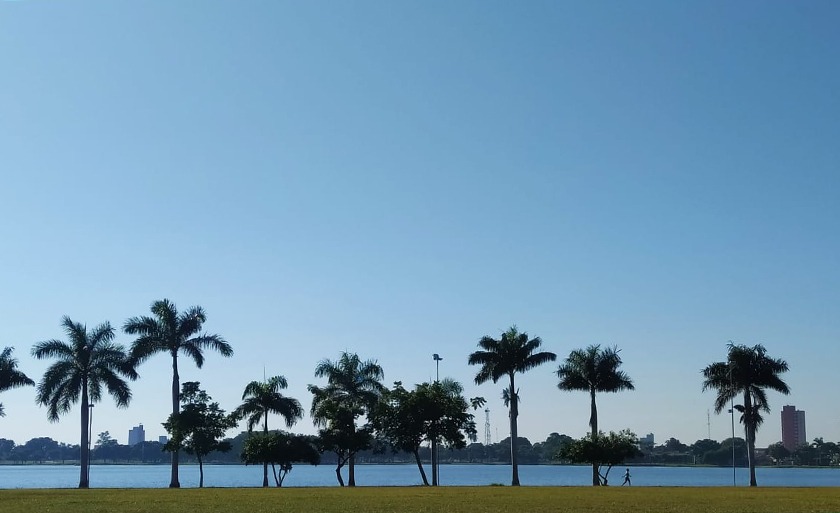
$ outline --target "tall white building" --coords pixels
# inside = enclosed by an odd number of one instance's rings
[[[136,445],[145,441],[145,432],[142,424],[137,426],[130,429],[128,435],[128,445],[132,446]]]

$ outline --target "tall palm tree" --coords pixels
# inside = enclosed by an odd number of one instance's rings
[[[19,387],[35,385],[34,381],[27,376],[21,371],[17,369],[17,359],[12,357],[13,347],[5,347],[0,354],[0,392]],[[0,402],[0,416],[5,416],[3,405]]]
[[[622,362],[617,347],[601,349],[600,345],[591,345],[584,349],[573,350],[556,372],[559,378],[558,389],[568,391],[585,391],[590,393],[591,410],[589,423],[593,441],[597,438],[599,432],[596,399],[596,392],[606,392],[613,393],[626,390],[635,390],[632,381],[626,373],[618,369]],[[593,462],[592,471],[593,487],[601,484],[598,468],[598,463]]]
[[[339,424],[354,432],[349,433],[351,439],[356,429],[355,422],[357,418],[370,412],[377,402],[385,388],[381,383],[384,373],[380,365],[374,360],[361,360],[358,355],[344,352],[336,362],[325,359],[318,363],[315,370],[315,376],[328,378],[326,387],[308,386],[313,395],[311,415],[316,425],[325,426],[336,420],[342,420]],[[348,463],[348,486],[355,486],[355,456],[351,453]]]
[[[740,421],[744,424],[750,474],[750,486],[757,486],[755,471],[755,434],[763,419],[759,412],[770,412],[765,389],[771,389],[786,395],[790,393],[789,387],[779,375],[789,370],[786,360],[770,358],[761,344],[750,347],[729,342],[728,347],[727,361],[711,363],[702,372],[704,377],[703,390],[712,389],[717,391],[715,402],[715,412],[719,413],[725,409],[729,403],[742,394],[743,404],[736,405],[735,409],[742,413]]]
[[[265,381],[252,381],[246,386],[242,396],[243,403],[232,412],[233,418],[240,420],[247,417],[247,423],[248,433],[252,432],[254,427],[262,420],[264,433],[268,434],[268,415],[274,413],[284,418],[287,427],[291,428],[295,422],[303,418],[303,410],[298,400],[283,395],[280,390],[286,389],[288,385],[285,376],[275,376]],[[268,487],[268,462],[263,462],[264,478],[262,487]]]
[[[179,395],[180,391],[180,379],[178,369],[178,354],[183,353],[191,358],[199,369],[204,363],[203,349],[214,349],[226,357],[232,356],[232,348],[220,335],[200,333],[206,317],[202,307],[194,306],[179,314],[175,304],[166,299],[154,302],[151,306],[152,316],[132,317],[125,322],[123,329],[127,334],[138,335],[131,348],[131,358],[135,365],[141,363],[157,353],[167,353],[171,356],[173,373],[171,389],[172,414],[177,415],[180,411]],[[178,472],[179,452],[173,451],[171,458],[171,476],[170,487],[176,488],[180,487]]]
[[[123,347],[112,342],[116,333],[107,321],[90,331],[83,324],[73,322],[66,315],[61,322],[69,341],[51,340],[37,343],[32,350],[33,356],[39,359],[56,358],[56,362],[49,366],[37,387],[37,403],[47,407],[49,421],[55,422],[81,398],[80,488],[89,488],[89,424],[90,406],[101,400],[103,385],[114,399],[118,407],[127,407],[132,396],[127,383],[122,377],[134,380],[137,375]]]
[[[520,333],[516,326],[512,326],[497,340],[487,336],[482,337],[478,343],[480,350],[470,354],[467,362],[471,365],[482,365],[475,378],[475,384],[481,384],[491,380],[496,384],[500,378],[507,376],[510,380],[507,389],[506,402],[509,408],[512,474],[512,486],[519,486],[517,443],[518,432],[517,427],[518,407],[519,399],[518,390],[515,386],[515,374],[525,372],[538,366],[556,359],[556,355],[551,352],[536,352],[542,344],[541,338],[537,337],[529,340],[527,333]]]

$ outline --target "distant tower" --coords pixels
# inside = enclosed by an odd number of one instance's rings
[[[486,420],[485,421],[485,446],[489,446],[492,442],[491,437],[490,412],[489,407],[488,409],[485,409]]]
[[[129,430],[128,439],[128,445],[131,446],[141,443],[145,441],[145,433],[142,423],[137,426]]]
[[[711,439],[711,435],[710,418],[710,412],[707,408],[707,425],[708,435],[708,439]]]
[[[796,406],[786,405],[782,407],[781,416],[782,438],[783,445],[790,451],[794,450],[798,447],[806,444],[805,417],[805,412],[800,410],[796,410]]]

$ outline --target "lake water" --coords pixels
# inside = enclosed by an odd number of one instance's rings
[[[732,468],[702,467],[631,467],[633,486],[732,486],[733,478]],[[166,465],[92,465],[90,479],[92,488],[166,488],[169,483],[170,467]],[[79,467],[70,465],[28,465],[18,466],[0,465],[0,488],[73,488],[78,485]],[[757,479],[760,486],[802,487],[825,487],[840,486],[840,469],[816,468],[757,468]],[[583,466],[521,465],[520,480],[523,485],[546,486],[588,486],[591,482],[591,469]],[[497,483],[510,484],[511,468],[505,465],[441,465],[441,484],[475,486]],[[417,465],[358,465],[356,471],[357,486],[409,486],[422,484]],[[206,465],[205,470],[205,487],[259,487],[262,482],[262,466],[222,465]],[[325,465],[313,466],[299,465],[287,476],[284,486],[338,486],[333,467]],[[181,465],[180,470],[181,487],[197,487],[199,478],[197,465]],[[735,473],[738,486],[746,486],[748,482],[748,469],[738,468]],[[624,467],[616,467],[610,474],[610,482],[617,486],[621,483]],[[430,480],[430,469],[427,465],[426,470]]]

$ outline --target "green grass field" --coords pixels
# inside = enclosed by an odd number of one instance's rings
[[[631,488],[521,487],[444,487],[435,489],[420,487],[371,488],[207,489],[180,489],[4,490],[0,491],[0,513],[51,513],[142,512],[175,513],[197,512],[206,513],[330,512],[353,513],[378,512],[445,512],[460,513],[483,512],[540,512],[607,513],[664,512],[710,513],[727,512],[840,512],[840,490],[833,488]]]

